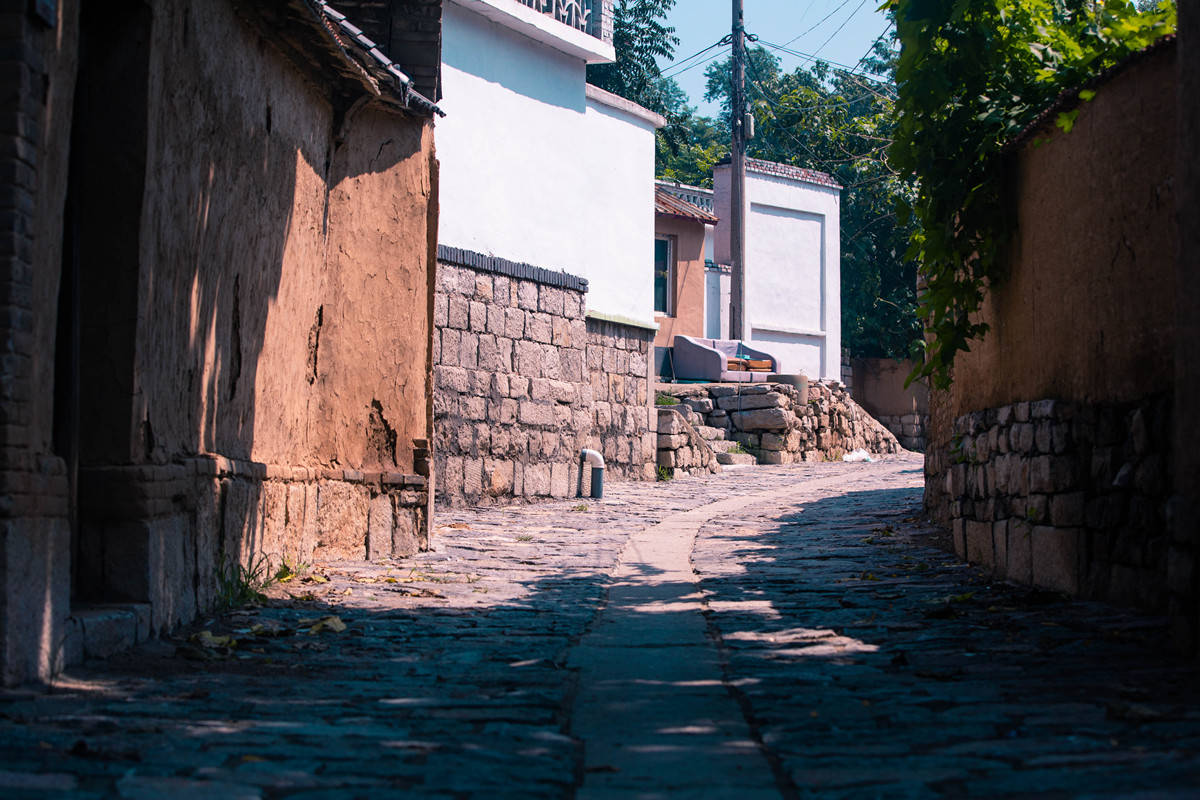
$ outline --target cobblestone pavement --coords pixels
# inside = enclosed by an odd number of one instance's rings
[[[696,540],[690,565],[677,566],[694,588],[668,616],[705,631],[715,679],[741,716],[735,742],[768,776],[750,796],[1197,796],[1200,785],[1200,709],[1195,672],[1162,654],[1166,634],[1159,621],[988,582],[929,544],[938,537],[917,524],[921,463],[909,456],[875,463],[766,467],[662,484],[611,484],[606,499],[440,513],[435,552],[393,562],[316,565],[309,576],[274,586],[268,606],[205,620],[175,637],[68,673],[46,693],[21,690],[0,693],[0,797],[247,797],[570,797],[581,787],[588,796],[666,796],[675,776],[648,771],[633,784],[607,779],[637,772],[636,754],[663,752],[652,746],[626,748],[623,762],[601,757],[602,743],[622,740],[628,721],[582,723],[599,687],[577,661],[620,606],[621,583],[630,583],[631,550],[656,525],[666,532],[686,517]],[[696,706],[680,706],[678,718],[647,717],[625,739],[673,737],[674,768],[704,778],[676,796],[746,795],[719,774],[726,763],[689,750],[686,736],[712,747],[713,721],[693,725]],[[621,613],[636,620],[636,603]]]

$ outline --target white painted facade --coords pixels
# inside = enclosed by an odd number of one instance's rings
[[[447,0],[443,12],[442,108],[447,116],[437,121],[436,146],[441,167],[439,243],[577,275],[589,279],[588,310],[653,326],[654,130],[665,122],[658,115],[586,84],[586,64],[612,61],[613,46],[511,0]]]
[[[748,165],[746,185],[746,327],[744,339],[779,358],[783,373],[802,373],[812,378],[841,380],[840,279],[840,188],[824,175],[764,161]],[[731,166],[723,164],[714,170],[715,213],[719,218],[715,241],[717,262],[730,263],[729,227]]]

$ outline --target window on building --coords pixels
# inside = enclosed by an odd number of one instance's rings
[[[673,260],[674,255],[672,239],[668,237],[656,237],[655,242],[654,273],[654,311],[666,314],[672,314]]]

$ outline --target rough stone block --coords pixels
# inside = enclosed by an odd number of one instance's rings
[[[1012,519],[1008,523],[1006,550],[1007,562],[1004,574],[1008,579],[1028,586],[1033,583],[1032,568],[1032,534],[1033,526],[1024,520]]]
[[[1032,532],[1032,568],[1033,584],[1045,588],[1074,595],[1078,590],[1079,582],[1079,551],[1080,533],[1078,529],[1043,526],[1035,526]]]
[[[1085,495],[1082,491],[1052,495],[1049,499],[1049,517],[1051,524],[1057,527],[1075,527],[1083,524],[1085,516]]]
[[[318,538],[315,550],[318,558],[339,558],[359,560],[366,556],[366,538],[368,529],[369,493],[365,487],[341,481],[321,481],[318,485],[317,508]]]
[[[787,396],[777,392],[760,393],[735,395],[719,398],[717,402],[718,407],[728,412],[777,407],[784,407],[789,405]]]
[[[448,308],[447,323],[448,327],[459,330],[464,330],[468,329],[469,325],[470,303],[466,298],[457,296],[452,296],[448,298]]]
[[[550,493],[552,497],[563,498],[570,496],[570,484],[569,480],[570,472],[568,464],[561,462],[551,464],[550,487]]]
[[[524,479],[523,494],[528,497],[543,496],[549,496],[551,488],[551,468],[548,463],[524,464]]]
[[[788,449],[788,438],[774,433],[764,433],[761,437],[761,446],[763,450],[778,451]]]
[[[980,522],[972,520],[967,520],[965,529],[967,561],[989,567],[994,566],[995,562],[993,539],[993,526],[991,522]]]
[[[952,520],[952,536],[957,557],[966,561],[966,542],[965,533],[966,521],[959,517]]]
[[[666,409],[659,409],[657,413],[658,414],[657,429],[659,434],[664,435],[676,435],[682,433],[685,429],[685,424],[682,418],[672,410]]]
[[[656,445],[658,450],[667,449],[675,450],[688,444],[689,438],[684,434],[676,434],[672,435],[666,434],[658,434]]]
[[[1067,456],[1041,455],[1030,460],[1029,489],[1031,493],[1053,493],[1066,491],[1072,489],[1076,482],[1074,460]]]
[[[391,497],[386,494],[380,494],[370,499],[368,514],[368,528],[366,546],[366,556],[368,560],[376,560],[392,556],[394,517]]]
[[[419,507],[405,506],[397,506],[394,510],[394,519],[391,550],[394,556],[406,556],[415,554],[427,545],[424,529],[424,512]]]
[[[768,431],[785,430],[796,422],[796,418],[791,412],[783,408],[764,408],[730,413],[730,417],[735,427],[744,431],[761,430]]]
[[[517,285],[517,306],[521,309],[528,311],[536,311],[538,307],[538,284],[528,281],[519,281]]]

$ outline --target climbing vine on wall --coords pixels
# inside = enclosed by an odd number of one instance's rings
[[[1013,225],[1000,170],[1001,149],[1061,93],[1175,30],[1175,3],[1165,1],[1152,8],[1120,0],[886,0],[895,17],[902,50],[896,74],[898,126],[889,155],[892,166],[916,176],[920,187],[916,197],[898,209],[902,220],[916,219],[908,255],[918,262],[922,285],[918,312],[928,332],[925,359],[909,379],[928,376],[938,388],[947,388],[954,357],[986,334],[988,326],[977,319],[987,288],[1003,278],[1004,253]],[[1070,112],[1058,116],[1057,124],[1068,132],[1075,118]],[[1080,99],[1089,100],[1092,92],[1080,92]]]

